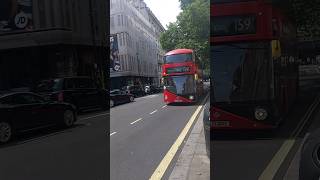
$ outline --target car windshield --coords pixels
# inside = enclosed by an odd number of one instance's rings
[[[54,79],[50,80],[46,80],[42,81],[37,85],[36,90],[38,92],[43,92],[58,91],[62,89],[63,84],[63,80],[61,79]]]

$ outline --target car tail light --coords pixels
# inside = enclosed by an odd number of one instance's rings
[[[64,101],[64,97],[63,92],[59,92],[61,93],[58,93],[58,101],[63,102]]]

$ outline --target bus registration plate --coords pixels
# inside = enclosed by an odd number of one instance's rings
[[[230,126],[230,122],[228,121],[214,121],[213,124],[213,126],[218,127],[229,127]]]

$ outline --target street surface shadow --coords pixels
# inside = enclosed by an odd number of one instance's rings
[[[103,113],[107,113],[111,111],[109,109],[105,110],[107,109],[96,108],[98,109],[90,109],[83,111],[79,112],[78,115],[87,115],[94,114]],[[119,105],[115,106],[115,107],[119,107],[117,106]]]
[[[13,138],[9,143],[0,145],[0,149],[2,149],[20,145],[30,142],[40,141],[46,138],[54,136],[59,134],[68,133],[72,132],[73,130],[78,128],[82,128],[86,126],[85,124],[78,123],[73,126],[69,128],[62,128],[59,126],[53,126],[40,129],[36,130],[29,131],[17,134]]]

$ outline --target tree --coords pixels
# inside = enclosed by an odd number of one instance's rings
[[[192,4],[193,0],[179,0],[181,9],[184,9],[191,4]]]
[[[297,27],[297,31],[299,35],[303,37],[318,38],[320,37],[320,18],[318,18],[320,15],[320,1],[318,0],[281,0],[273,0],[272,2],[276,5],[285,10],[288,14],[295,22]]]
[[[160,41],[162,48],[167,51],[179,48],[189,48],[194,50],[198,56],[203,67],[208,69],[210,68],[209,61],[209,43],[210,21],[210,6],[208,0],[192,0],[191,3],[184,7],[183,11],[179,14],[175,23],[172,23],[167,26],[167,30],[161,34]]]

